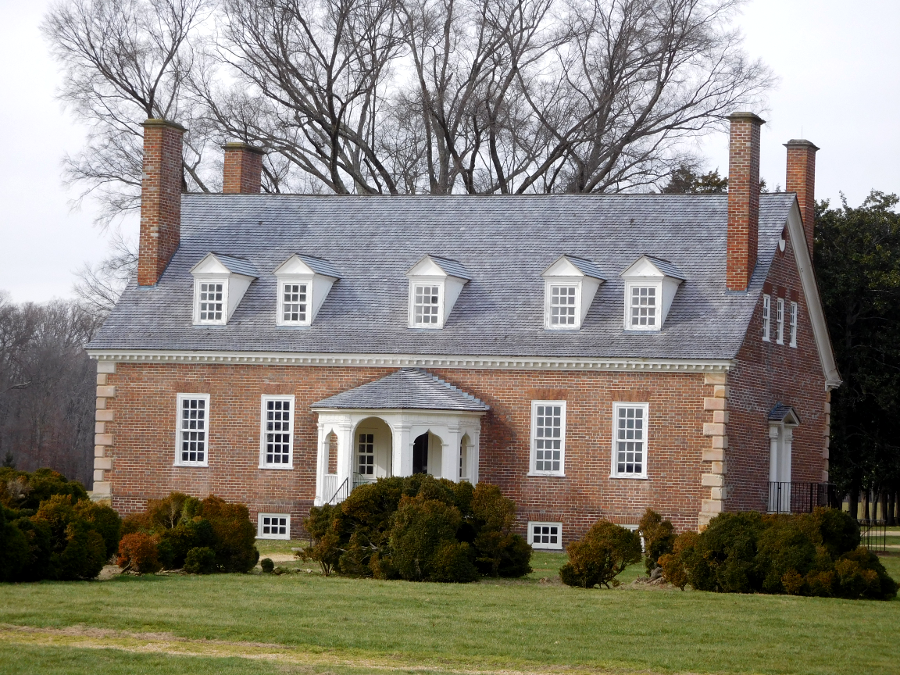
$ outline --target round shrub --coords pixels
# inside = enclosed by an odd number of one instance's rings
[[[520,577],[531,572],[530,560],[532,553],[531,547],[520,535],[510,532],[515,524],[515,504],[511,499],[504,497],[498,487],[480,482],[471,493],[471,518],[472,530],[476,533],[473,542],[476,567],[481,574],[496,577]]]
[[[96,577],[107,560],[105,543],[103,537],[96,529],[94,524],[83,517],[76,509],[71,495],[53,495],[49,499],[42,501],[38,510],[31,519],[50,535],[50,545],[47,578],[62,580],[90,579]]]
[[[462,518],[458,509],[441,501],[429,499],[422,496],[412,498],[403,496],[390,533],[392,564],[401,578],[413,581],[436,580],[435,575],[440,568],[441,581],[470,581],[475,578],[468,573],[469,569],[458,560],[458,552],[450,552],[446,545],[458,543],[455,536]],[[464,572],[463,578],[457,579],[446,578],[453,568]],[[444,559],[438,560],[439,551],[445,553]],[[475,566],[469,561],[472,570]]]
[[[271,574],[274,569],[274,562],[269,558],[264,558],[260,560],[260,566],[263,573]]]
[[[217,567],[217,556],[215,551],[208,547],[197,547],[192,549],[187,553],[184,565],[184,571],[193,574],[211,574],[215,572]]]
[[[222,571],[245,573],[251,570],[256,564],[259,558],[259,553],[255,545],[256,529],[250,521],[248,508],[243,504],[229,503],[216,496],[212,495],[201,501],[197,514],[209,521],[213,532],[215,544],[216,564]]]
[[[669,583],[683,590],[689,582],[688,564],[692,562],[699,537],[699,533],[687,531],[676,537],[672,552],[660,556],[658,561],[665,579]]]
[[[660,515],[648,507],[639,523],[638,532],[643,538],[646,557],[644,561],[646,570],[649,576],[655,568],[659,566],[659,558],[672,552],[676,536],[671,521],[663,520]]]
[[[107,560],[116,554],[121,534],[121,528],[122,520],[116,511],[107,505],[93,502],[89,500],[82,500],[75,505],[76,513],[92,524],[95,530],[102,536],[106,549]]]
[[[844,554],[835,563],[834,568],[837,576],[835,594],[842,598],[855,599],[890,600],[897,596],[898,585],[889,575],[877,556],[864,547],[859,547],[853,551]]]
[[[157,543],[155,539],[148,534],[139,532],[124,535],[121,539],[118,552],[117,564],[125,571],[129,571],[138,574],[152,574],[162,569],[158,556]]]
[[[583,539],[570,543],[567,549],[569,561],[560,568],[560,578],[566,585],[587,588],[603,585],[609,588],[610,584],[619,585],[615,577],[623,571],[628,565],[640,562],[642,557],[640,539],[637,533],[602,519],[593,525]]]

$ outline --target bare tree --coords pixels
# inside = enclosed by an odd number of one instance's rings
[[[52,12],[44,26],[58,57],[75,78],[62,96],[98,125],[93,147],[104,149],[76,171],[70,162],[70,176],[93,186],[121,184],[120,200],[106,199],[111,212],[132,205],[139,174],[138,123],[147,114],[181,118],[202,141],[191,146],[185,170],[192,188],[207,189],[213,164],[201,151],[211,141],[243,140],[266,148],[263,189],[274,192],[297,190],[363,194],[446,193],[612,192],[649,189],[689,159],[684,141],[709,131],[735,109],[758,106],[773,78],[764,65],[745,56],[734,23],[740,0],[217,0],[127,0],[119,6],[108,0],[69,0]],[[200,28],[207,6],[215,16],[216,31]],[[125,70],[110,68],[121,52],[129,65]],[[158,82],[155,88],[132,83]],[[139,104],[158,99],[149,109]]]
[[[107,225],[114,217],[139,207],[142,159],[142,130],[139,124],[148,118],[180,119],[191,128],[185,140],[185,186],[204,191],[209,189],[203,175],[203,153],[209,141],[203,123],[194,123],[196,112],[185,94],[184,81],[193,68],[194,48],[191,39],[210,11],[210,0],[62,0],[49,11],[41,28],[65,74],[65,83],[58,95],[89,128],[87,144],[78,155],[65,157],[64,168],[66,181],[81,188],[77,202],[90,194],[97,196],[102,207],[100,222]]]
[[[112,237],[109,255],[105,259],[93,266],[86,264],[76,272],[77,279],[73,289],[83,310],[100,325],[115,305],[128,282],[136,274],[138,259],[137,246],[125,240],[120,231],[116,231]]]

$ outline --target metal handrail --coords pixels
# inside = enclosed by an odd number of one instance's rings
[[[335,505],[345,500],[349,495],[349,479],[345,479],[338,488],[330,499],[326,503],[331,505]]]
[[[833,490],[833,486],[828,483],[804,482],[768,482],[769,492],[767,511],[771,513],[811,513],[815,507],[828,507],[830,494]]]

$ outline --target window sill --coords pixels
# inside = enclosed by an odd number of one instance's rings
[[[632,476],[633,475],[618,475],[612,474],[608,477],[611,479],[630,480],[649,480],[648,476],[644,475],[639,475],[641,476],[636,475]]]
[[[177,463],[177,462],[173,464],[173,467],[178,468],[207,468],[209,467],[208,463],[202,463],[204,464],[196,463]]]
[[[261,470],[266,470],[287,471],[294,470],[293,465],[274,465],[260,464],[258,468]]]
[[[536,550],[555,551],[560,551],[564,549],[562,545],[557,546],[553,546],[547,545],[542,546],[531,544],[531,547]]]
[[[270,536],[272,535],[267,536],[263,536],[257,535],[254,539],[261,540],[290,540],[290,535],[284,536],[286,535]]]
[[[525,475],[528,477],[558,478],[566,478],[566,475],[563,473],[552,473],[534,472],[530,472]]]

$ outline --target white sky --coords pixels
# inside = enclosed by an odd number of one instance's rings
[[[780,78],[779,86],[771,93],[762,134],[762,174],[771,188],[784,184],[785,141],[803,137],[818,145],[817,196],[838,203],[840,191],[856,207],[872,189],[900,193],[900,75],[900,42],[895,35],[900,22],[900,2],[892,0],[750,0],[741,21],[749,54],[764,59]],[[61,184],[61,158],[81,147],[83,131],[53,98],[60,77],[37,28],[50,0],[0,0],[0,90],[3,94],[0,117],[0,291],[8,291],[14,301],[43,301],[71,295],[74,271],[86,262],[96,262],[106,256],[108,235],[93,226],[94,206],[88,201],[79,212],[69,209],[74,193]],[[717,133],[704,140],[700,149],[709,159],[707,167],[727,174],[727,137]],[[125,223],[125,233],[135,233],[135,220]]]

